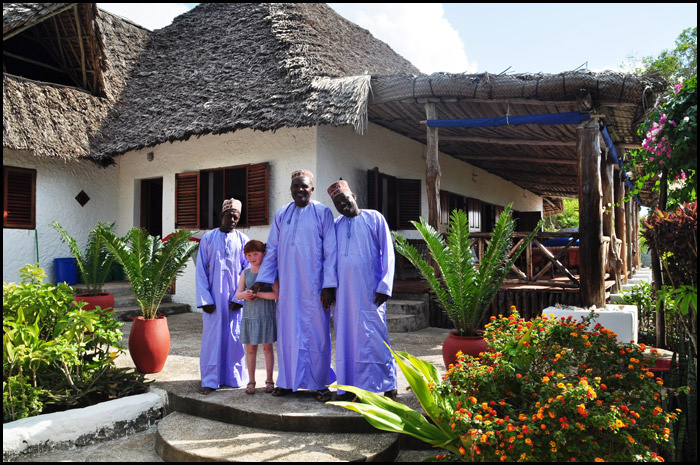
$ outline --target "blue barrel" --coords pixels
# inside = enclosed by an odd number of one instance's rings
[[[56,258],[54,261],[55,283],[64,282],[69,285],[76,285],[78,280],[77,263],[75,258]]]

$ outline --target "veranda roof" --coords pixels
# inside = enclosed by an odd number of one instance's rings
[[[424,143],[426,139],[426,102],[435,104],[439,119],[510,118],[515,121],[521,116],[579,112],[601,116],[619,153],[623,153],[626,148],[638,147],[641,141],[637,134],[637,129],[663,87],[663,82],[650,76],[639,76],[614,72],[566,72],[557,75],[539,74],[505,75],[440,73],[416,76],[404,75],[373,78],[368,114],[370,121]],[[557,197],[576,197],[578,193],[578,165],[576,124],[536,124],[506,125],[499,126],[439,128],[438,137],[440,151],[495,174],[539,195]]]

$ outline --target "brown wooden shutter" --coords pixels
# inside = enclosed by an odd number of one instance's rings
[[[199,229],[199,171],[192,173],[180,173],[176,174],[175,183],[175,228]]]
[[[399,209],[398,229],[415,229],[409,221],[418,221],[421,213],[421,179],[402,179],[398,178],[398,195]]]
[[[451,195],[449,192],[440,190],[440,198],[441,218],[440,223],[448,226],[451,212],[450,205],[450,199]]]
[[[36,194],[36,170],[3,166],[4,184],[4,204],[3,227],[7,228],[28,229],[35,229]]]
[[[252,164],[248,167],[247,174],[246,208],[247,212],[248,226],[269,225],[269,191],[268,187],[269,179],[269,163]]]
[[[482,206],[481,201],[477,199],[469,198],[467,203],[468,207],[469,230],[472,232],[476,232],[481,230],[481,212]]]

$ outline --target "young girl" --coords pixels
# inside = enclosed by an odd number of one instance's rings
[[[278,298],[279,286],[277,279],[273,284],[271,288],[263,289],[256,294],[250,289],[255,282],[261,264],[265,253],[266,245],[259,240],[249,240],[244,247],[244,253],[251,266],[240,275],[236,298],[240,300],[245,300],[242,313],[240,337],[240,342],[245,344],[247,365],[249,374],[249,382],[246,388],[246,394],[255,394],[255,374],[258,345],[263,343],[263,348],[267,375],[264,392],[271,393],[274,389],[273,373],[274,363],[273,343],[277,341],[276,332],[276,299]]]

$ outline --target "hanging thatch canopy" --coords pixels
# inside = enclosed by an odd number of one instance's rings
[[[637,129],[655,102],[657,95],[663,88],[663,81],[649,76],[643,77],[613,72],[567,72],[554,75],[541,74],[529,75],[452,74],[438,73],[430,75],[376,77],[371,80],[372,90],[368,112],[370,121],[422,142],[426,142],[426,126],[417,123],[426,119],[425,103],[435,103],[439,119],[467,119],[560,113],[580,111],[601,115],[620,156],[625,148],[638,147],[641,142],[637,134]],[[576,125],[556,125],[528,124],[473,128],[439,128],[439,150],[495,174],[539,195],[557,197],[576,197],[578,192],[578,165]]]

